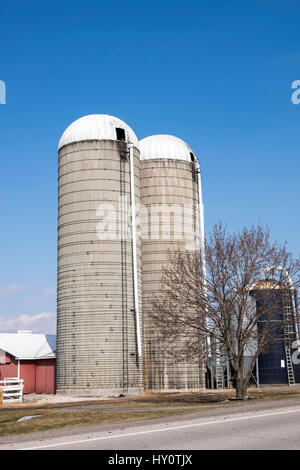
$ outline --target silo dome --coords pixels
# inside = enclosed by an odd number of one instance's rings
[[[140,146],[140,156],[141,160],[158,159],[169,159],[185,161],[190,162],[196,160],[193,152],[189,145],[181,139],[177,137],[170,135],[153,135],[143,139],[139,142]]]
[[[113,116],[102,114],[92,114],[80,118],[73,122],[64,132],[59,142],[58,149],[59,151],[65,145],[82,141],[95,140],[125,140],[134,144],[134,146],[138,148],[138,140],[132,129],[123,121]],[[123,129],[125,132],[125,138],[118,138],[116,131],[116,129]]]

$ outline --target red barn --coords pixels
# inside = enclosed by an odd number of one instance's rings
[[[0,333],[0,381],[7,377],[11,378],[16,377],[24,380],[24,393],[55,394],[56,343],[56,339],[55,335],[34,334],[29,331],[20,331],[16,334],[8,333]]]

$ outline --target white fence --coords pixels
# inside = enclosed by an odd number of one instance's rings
[[[3,402],[5,403],[18,402],[22,402],[23,400],[23,395],[24,381],[23,379],[13,378],[3,378],[5,379],[0,381],[0,387],[3,387]]]

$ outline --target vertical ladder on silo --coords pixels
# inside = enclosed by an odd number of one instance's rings
[[[293,305],[291,296],[294,294],[291,290],[287,289],[288,290],[283,290],[282,295],[283,318],[284,320],[284,334],[285,350],[287,371],[288,383],[290,385],[295,385],[295,379],[293,366],[291,354],[291,344],[296,338],[295,323]]]
[[[292,362],[291,354],[291,350],[289,345],[285,345],[285,349],[287,366],[288,384],[291,385],[295,385],[295,380],[293,367]]]
[[[122,312],[122,335],[123,377],[123,392],[128,393],[128,310],[127,287],[127,214],[126,191],[126,173],[127,153],[121,151],[120,160],[120,219],[121,265]]]
[[[219,389],[223,389],[224,387],[224,373],[223,368],[220,364],[219,365],[217,361],[216,364],[216,388]]]
[[[216,342],[216,360],[215,362],[216,366],[215,371],[216,369],[216,388],[219,389],[224,388],[224,374],[223,367],[220,362],[220,345],[217,339]]]

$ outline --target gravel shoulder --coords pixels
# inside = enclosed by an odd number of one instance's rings
[[[0,415],[0,444],[13,443],[21,439],[25,442],[33,439],[38,440],[55,437],[76,435],[88,432],[94,432],[112,430],[125,430],[128,426],[133,427],[148,423],[161,423],[216,416],[246,412],[252,412],[297,406],[300,404],[300,387],[275,387],[249,391],[249,396],[254,394],[256,399],[245,401],[231,401],[234,395],[233,391],[215,391],[179,394],[154,394],[150,396],[105,400],[90,401],[41,405],[40,403],[27,403],[17,407],[1,408]],[[18,423],[17,419],[29,415],[37,415],[41,415],[31,420]]]

